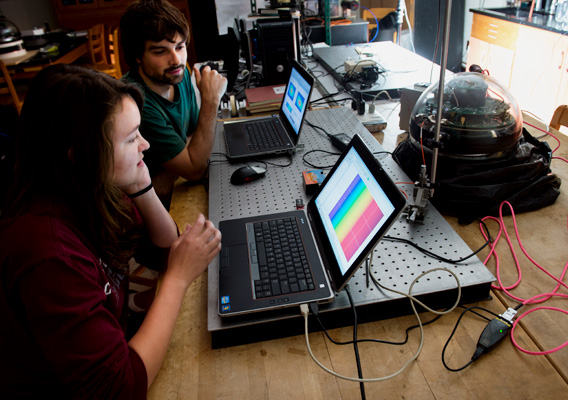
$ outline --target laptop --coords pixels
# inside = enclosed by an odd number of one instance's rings
[[[219,282],[218,313],[223,317],[292,306],[312,302],[329,302],[343,289],[357,269],[399,216],[406,204],[405,198],[377,161],[359,136],[355,135],[305,209],[221,221],[218,226],[222,234],[222,249],[219,256]]]
[[[301,129],[309,104],[309,99],[314,86],[314,78],[296,61],[292,59],[292,66],[290,75],[278,114],[251,119],[231,121],[224,122],[224,133],[228,159],[232,161],[240,161],[245,159],[286,154],[292,154],[298,142]]]

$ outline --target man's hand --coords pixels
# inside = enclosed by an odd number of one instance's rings
[[[201,94],[202,104],[212,104],[217,107],[221,98],[225,92],[227,87],[227,79],[221,75],[216,70],[212,70],[209,66],[204,67],[201,73],[195,65],[193,69],[195,76],[197,86]]]

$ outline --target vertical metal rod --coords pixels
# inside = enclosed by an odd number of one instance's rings
[[[331,46],[331,33],[330,12],[330,0],[324,0],[324,13],[325,35],[325,40],[327,45]]]
[[[436,178],[438,153],[438,148],[437,146],[439,142],[441,123],[444,92],[445,74],[447,63],[447,58],[449,43],[450,24],[452,0],[446,0],[446,5],[444,25],[442,51],[440,67],[440,75],[438,89],[438,95],[437,110],[435,130],[435,145],[433,149],[432,161],[431,178],[432,187],[433,189]]]
[[[400,0],[398,1],[397,12],[397,44],[400,45],[401,43],[401,36],[403,21],[404,23],[405,0]],[[379,29],[378,25],[377,27],[377,31]]]

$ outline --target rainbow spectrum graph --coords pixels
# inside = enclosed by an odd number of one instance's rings
[[[349,261],[356,252],[359,247],[367,238],[371,233],[374,227],[379,223],[383,216],[382,212],[369,190],[359,175],[357,175],[329,214],[332,224],[337,235],[346,258]]]

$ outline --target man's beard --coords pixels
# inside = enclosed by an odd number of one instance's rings
[[[166,70],[159,76],[156,74],[149,74],[142,65],[142,69],[144,73],[151,81],[155,83],[160,84],[174,85],[179,83],[183,80],[185,72],[185,65],[180,65],[173,67],[171,67]],[[172,76],[167,74],[167,72],[172,71],[179,68],[183,69],[181,75]]]

